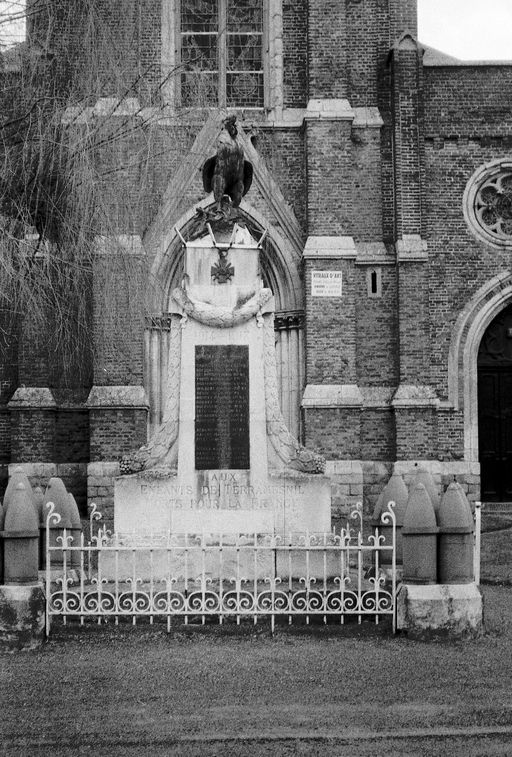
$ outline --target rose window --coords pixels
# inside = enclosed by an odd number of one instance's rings
[[[471,230],[479,239],[496,246],[512,246],[512,161],[498,160],[484,166],[477,170],[469,182],[464,197],[464,213]]]
[[[475,202],[475,208],[477,219],[488,231],[499,236],[509,236],[512,240],[512,172],[501,175],[483,185],[477,194]]]

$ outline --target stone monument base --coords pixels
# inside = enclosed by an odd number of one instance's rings
[[[406,631],[413,636],[423,636],[431,634],[445,634],[451,636],[476,635],[483,630],[483,606],[481,593],[475,583],[466,584],[432,585],[401,584],[397,599],[397,629]]]
[[[114,506],[114,532],[120,535],[183,534],[286,534],[300,532],[329,532],[331,528],[331,484],[329,478],[321,475],[300,473],[291,470],[271,472],[264,483],[253,481],[250,471],[217,470],[213,471],[197,471],[190,477],[180,477],[176,474],[163,477],[148,472],[119,477],[115,481]]]
[[[204,573],[210,578],[237,578],[237,573],[247,579],[268,578],[272,572],[272,553],[265,549],[265,537],[278,534],[286,544],[298,544],[302,533],[329,533],[331,529],[331,486],[329,478],[321,475],[300,473],[292,470],[271,472],[263,485],[252,480],[250,471],[217,470],[213,471],[197,471],[189,481],[172,474],[161,477],[154,473],[148,472],[119,477],[115,482],[114,529],[119,545],[133,549],[102,553],[101,575],[108,579],[123,575],[135,575],[142,580],[169,574],[177,579]],[[278,557],[279,565],[274,566],[280,578],[288,576],[290,560],[294,571],[303,576],[306,572],[305,556],[292,551],[291,557]],[[323,553],[310,553],[310,576],[323,576]],[[208,545],[208,551],[203,557],[197,549],[198,538]],[[327,572],[339,573],[339,565],[333,565]],[[169,537],[172,541],[172,555],[168,554],[167,546]],[[245,540],[236,540],[242,534]]]

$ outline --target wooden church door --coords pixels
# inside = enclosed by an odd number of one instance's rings
[[[479,426],[479,455],[481,466],[481,496],[484,501],[512,501],[512,306],[509,306],[497,316],[487,329],[482,339],[478,357],[478,404]]]

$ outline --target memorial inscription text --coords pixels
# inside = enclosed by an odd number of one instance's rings
[[[250,469],[249,433],[249,348],[245,345],[197,345],[195,351],[195,470],[222,469]]]

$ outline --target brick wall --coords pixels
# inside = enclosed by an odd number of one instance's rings
[[[147,441],[147,411],[142,409],[90,409],[90,457],[91,461],[110,461],[118,459],[123,455],[137,449]]]
[[[316,408],[303,410],[305,435],[305,444],[331,460],[360,460],[360,410],[349,408]]]
[[[424,76],[425,96],[425,136],[466,137],[484,139],[488,137],[510,136],[512,132],[512,113],[509,106],[512,95],[512,66],[494,65],[464,65],[426,67]]]
[[[306,311],[306,381],[310,384],[352,384],[356,382],[355,352],[356,348],[354,310],[355,312],[354,280],[355,276],[353,263],[346,260],[319,260],[306,260],[305,267]],[[312,297],[311,291],[312,270],[331,271],[342,271],[343,279],[343,294],[341,298],[327,297]]]
[[[307,127],[307,188],[308,210],[308,230],[310,235],[340,235],[350,233],[351,225],[353,196],[350,184],[345,178],[351,175],[351,165],[352,153],[350,137],[351,133],[350,121],[310,121]]]
[[[87,490],[88,504],[96,504],[98,511],[102,514],[103,518],[102,524],[105,520],[111,525],[114,515],[114,480],[119,474],[119,467],[118,463],[106,462],[95,462],[89,464],[87,468]]]
[[[356,241],[381,241],[383,236],[383,197],[381,175],[381,134],[380,129],[374,128],[367,129],[361,128],[353,128],[351,134],[351,163],[350,172],[346,180],[351,190],[351,203],[348,207],[351,209],[350,232]],[[348,202],[346,197],[343,202]]]
[[[56,428],[55,435],[55,463],[87,463],[89,460],[89,413],[87,410],[65,409],[58,409],[55,414],[55,424]]]
[[[405,408],[395,409],[396,439],[396,460],[421,459],[431,460],[437,458],[437,439],[438,419],[437,412],[432,408],[428,407],[424,408]]]
[[[1,327],[6,336],[0,340],[0,463],[7,464],[11,458],[11,424],[10,411],[7,405],[18,384],[18,362],[17,358],[18,344],[16,329],[12,327],[10,319],[7,315],[1,318]]]
[[[400,381],[404,384],[429,384],[430,351],[429,326],[432,313],[429,308],[428,287],[428,275],[425,265],[421,263],[408,262],[401,265],[399,271],[399,334],[400,356]]]
[[[306,160],[304,131],[296,129],[285,129],[273,130],[256,125],[252,129],[257,151],[263,157],[266,166],[279,185],[287,202],[293,210],[305,233],[307,225],[306,213],[307,209],[306,180]],[[255,204],[255,189],[254,184],[247,198],[251,204]],[[263,214],[267,216],[269,212],[266,207],[262,207]]]
[[[283,14],[283,61],[284,73],[283,77],[284,103],[285,107],[296,108],[304,107],[307,103],[308,84],[307,79],[307,31],[308,25],[306,0],[283,0],[282,10]]]
[[[55,413],[54,409],[46,410],[31,409],[11,410],[11,462],[18,462],[23,463],[43,461],[53,461],[55,457]]]
[[[354,273],[356,284],[355,308],[356,326],[356,366],[358,383],[364,386],[396,386],[398,382],[398,365],[399,359],[397,325],[397,291],[396,268],[392,266],[381,266],[382,296],[378,298],[367,297],[367,267],[357,267]]]
[[[388,0],[389,14],[390,36],[391,41],[396,40],[400,34],[406,31],[410,32],[413,36],[417,36],[417,0]]]
[[[336,4],[328,0],[312,0],[309,4],[308,29],[309,94],[309,98],[339,98],[347,96],[347,84],[346,80],[347,62],[347,43],[346,0],[337,0]]]
[[[94,385],[142,385],[143,363],[143,338],[144,318],[143,301],[147,278],[144,261],[134,255],[116,253],[99,255],[95,258],[94,290]]]
[[[375,105],[377,98],[377,78],[378,68],[389,46],[388,35],[384,33],[388,26],[388,21],[385,4],[376,0],[370,0],[364,3],[348,2],[346,22],[348,30],[347,40],[348,48],[348,94],[350,102],[353,107]],[[383,35],[385,40],[383,45]]]
[[[361,415],[361,458],[365,460],[384,461],[391,461],[396,459],[396,439],[395,416],[391,408],[365,408]]]
[[[405,37],[395,46],[393,61],[394,89],[394,110],[393,114],[395,135],[394,143],[395,177],[395,201],[396,231],[398,238],[410,234],[421,234],[423,193],[422,188],[424,168],[423,143],[423,74],[419,50],[416,42],[411,37]]]

